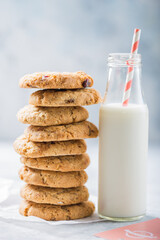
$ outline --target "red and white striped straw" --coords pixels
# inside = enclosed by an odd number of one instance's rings
[[[129,101],[130,96],[131,88],[134,72],[134,68],[133,66],[129,66],[128,69],[126,80],[125,88],[123,98],[123,106],[127,106]],[[134,32],[132,44],[131,50],[131,54],[137,54],[138,50],[139,43],[141,31],[140,29],[135,29]],[[130,64],[128,63],[127,63],[128,65]]]

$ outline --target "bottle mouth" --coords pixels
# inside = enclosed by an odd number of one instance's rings
[[[134,67],[142,65],[141,64],[141,54],[122,53],[110,53],[108,57],[108,65],[114,67],[119,67],[117,66],[125,67],[134,66]]]

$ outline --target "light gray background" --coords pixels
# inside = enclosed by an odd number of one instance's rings
[[[27,103],[31,90],[19,89],[18,85],[18,81],[20,77],[27,73],[49,70],[54,71],[75,71],[80,70],[85,71],[91,75],[95,81],[94,87],[100,91],[103,97],[106,85],[107,65],[106,67],[107,55],[111,52],[130,52],[133,30],[136,26],[142,29],[141,40],[139,50],[143,58],[143,87],[146,99],[150,112],[150,141],[155,142],[160,140],[160,109],[159,105],[160,99],[160,46],[159,42],[160,36],[160,29],[159,25],[160,17],[160,0],[137,0],[133,1],[127,0],[31,0],[24,1],[18,0],[1,0],[0,3],[0,98],[1,105],[0,118],[0,141],[13,141],[23,130],[25,126],[19,123],[16,118],[16,112]],[[98,110],[99,106],[89,106],[90,120],[98,125]]]

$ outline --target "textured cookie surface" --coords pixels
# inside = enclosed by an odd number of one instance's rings
[[[76,155],[61,156],[49,157],[33,158],[21,157],[21,161],[24,165],[29,167],[32,168],[44,170],[55,171],[67,172],[72,171],[79,171],[83,170],[87,168],[90,162],[90,160],[88,154],[84,153],[86,154]]]
[[[32,169],[25,166],[24,166],[20,169],[19,173],[20,179],[25,181],[26,183],[35,185],[40,186],[52,187],[57,188],[65,188],[78,187],[84,185],[86,182],[88,177],[85,171],[69,172],[65,172],[51,171]]]
[[[21,155],[27,157],[34,158],[50,156],[75,155],[85,153],[87,146],[86,148],[86,144],[85,140],[74,140],[68,141],[48,142],[34,142],[27,140],[25,136],[23,135],[18,138],[15,141],[13,145],[16,152]]]
[[[101,102],[101,98],[99,92],[94,89],[80,89],[76,90],[40,90],[35,92],[31,94],[29,101],[30,104],[37,106],[47,106],[51,107],[68,106],[81,106],[86,105],[99,104],[97,103]]]
[[[87,201],[89,196],[88,189],[84,186],[73,188],[53,188],[43,187],[31,185],[24,185],[26,186],[22,187],[20,193],[21,197],[27,200],[38,203],[52,204],[59,205],[67,205],[76,204],[82,202]]]
[[[90,122],[86,121],[82,121],[82,122],[65,125],[55,126],[34,126],[30,125],[25,131],[25,134],[26,138],[32,141],[39,142],[58,141],[74,140],[78,139],[89,138],[96,138],[98,135],[98,130],[96,126]]]
[[[29,124],[38,126],[42,126],[57,125],[66,124],[83,121],[87,119],[88,117],[88,112],[85,108],[81,107],[49,107],[51,108],[45,107],[37,107],[32,105],[28,105],[23,108],[18,112],[17,116],[19,121],[25,124]]]
[[[62,206],[58,206],[50,204],[42,204],[34,203],[29,201],[23,200],[21,203],[19,210],[20,214],[24,215],[25,216],[33,216],[41,218],[49,221],[50,220],[54,221],[63,220],[71,220],[83,218],[92,215],[95,209],[95,207],[93,203],[89,201],[88,201],[73,205]]]
[[[80,88],[91,87],[93,84],[93,80],[90,76],[83,72],[79,72],[70,73],[66,72],[62,73],[56,72],[42,72],[30,74],[28,74],[24,76],[20,79],[19,86],[22,88],[32,88],[51,89],[73,89]]]

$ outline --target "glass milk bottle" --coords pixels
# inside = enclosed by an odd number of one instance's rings
[[[145,215],[146,207],[146,172],[148,143],[148,110],[147,106],[143,101],[141,89],[141,54],[110,54],[108,58],[108,79],[106,93],[102,105],[101,103],[99,121],[99,185],[98,212],[100,217],[115,221],[126,221],[139,219]],[[129,104],[125,106],[122,105],[122,100],[124,92],[127,72],[128,68],[127,61],[134,67],[134,73],[129,100]]]

